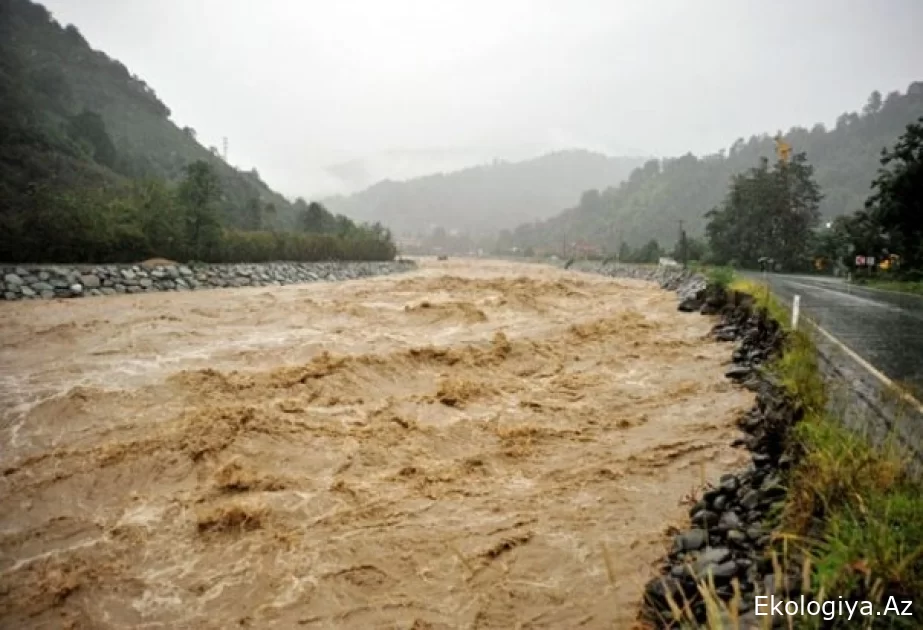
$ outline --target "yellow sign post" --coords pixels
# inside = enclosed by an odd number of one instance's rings
[[[775,138],[777,158],[784,163],[788,163],[790,159],[792,149],[790,145],[786,143],[780,134]]]

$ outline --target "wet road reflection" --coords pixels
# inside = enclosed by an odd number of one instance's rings
[[[923,393],[923,296],[876,290],[851,285],[838,278],[768,274],[765,278],[777,295],[790,303],[796,294],[801,296],[801,311],[893,380],[905,385],[917,394]]]

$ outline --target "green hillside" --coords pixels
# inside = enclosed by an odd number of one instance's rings
[[[93,50],[74,25],[60,25],[42,5],[26,0],[1,0],[0,11],[0,260],[31,260],[68,257],[60,261],[131,259],[151,255],[199,255],[213,259],[270,258],[283,255],[301,259],[341,255],[374,257],[394,255],[389,234],[379,226],[363,227],[300,199],[293,204],[267,186],[255,172],[242,172],[228,165],[214,151],[199,144],[191,128],[179,129],[170,119],[170,111],[150,86],[104,52]],[[323,235],[322,241],[266,236],[287,231]],[[204,235],[198,224],[204,221],[210,225],[209,242],[189,243],[189,234]],[[189,193],[192,172],[208,189],[204,197]]]
[[[736,140],[728,150],[702,157],[689,154],[677,158],[650,161],[637,169],[618,187],[584,193],[575,206],[543,222],[522,224],[501,239],[503,246],[560,249],[564,234],[572,243],[578,240],[612,251],[623,241],[636,248],[655,238],[661,245],[670,246],[676,241],[681,220],[690,236],[702,236],[706,224],[705,213],[721,203],[733,175],[756,166],[761,157],[775,158],[774,133]],[[873,93],[861,112],[841,114],[832,130],[818,124],[809,129],[796,126],[783,135],[795,152],[806,152],[824,196],[820,208],[822,216],[831,218],[852,212],[862,207],[876,173],[881,150],[894,144],[909,123],[923,115],[923,83],[913,83],[904,94],[893,92],[883,98],[878,92]]]

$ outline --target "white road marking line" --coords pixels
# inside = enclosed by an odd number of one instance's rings
[[[895,305],[878,302],[869,298],[859,296],[828,288],[815,285],[811,285],[793,281],[788,281],[787,284],[807,289],[823,291],[836,294],[843,297],[867,306],[871,306],[880,308],[894,312],[904,312],[905,309]]]
[[[890,388],[898,394],[901,400],[907,403],[919,413],[923,414],[923,404],[912,395],[876,368],[848,346],[823,328],[812,318],[805,317],[811,322],[812,326],[828,340],[836,346],[871,374],[877,378],[881,383]],[[776,297],[790,308],[792,306],[789,301],[776,294]]]

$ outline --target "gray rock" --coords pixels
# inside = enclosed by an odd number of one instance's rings
[[[16,267],[14,271],[15,274],[20,276],[24,276],[28,275],[28,271],[24,268],[20,267]]]
[[[719,515],[712,511],[708,510],[703,510],[698,512],[691,517],[691,522],[695,525],[702,528],[707,529],[717,524],[719,520]]]
[[[760,501],[760,497],[758,492],[754,490],[749,490],[741,497],[740,502],[741,506],[748,510],[752,510],[754,508],[758,505]]]
[[[772,500],[784,496],[786,493],[786,489],[776,480],[772,478],[767,478],[760,490],[760,492],[764,500]]]
[[[101,283],[99,277],[93,274],[88,274],[80,276],[80,281],[82,285],[88,289],[96,288],[100,287]]]
[[[732,543],[738,546],[746,546],[748,539],[747,535],[736,529],[732,529],[727,532],[727,538],[728,542]]]
[[[701,301],[697,300],[695,297],[683,299],[678,306],[678,310],[682,312],[694,312],[699,310],[702,305]]]
[[[715,336],[718,341],[729,342],[734,341],[739,333],[737,327],[733,326],[729,326],[721,329],[715,332]]]
[[[731,474],[722,475],[719,481],[720,488],[724,491],[729,493],[733,493],[737,490],[739,486],[739,482],[736,476]]]
[[[676,536],[674,540],[674,551],[696,551],[704,547],[707,541],[707,532],[702,529],[693,529]]]
[[[135,273],[130,269],[121,269],[120,272],[123,279],[127,280],[131,280],[135,279]]]
[[[180,272],[176,267],[171,265],[166,267],[165,269],[166,275],[173,279],[176,279],[180,277]]]
[[[51,276],[48,272],[43,270],[44,271],[39,271],[37,275],[39,280],[43,282],[47,281],[49,280]]]
[[[145,277],[144,277],[139,280],[140,287],[148,288],[153,285],[153,280],[149,278]]]
[[[765,535],[765,531],[758,527],[751,527],[746,530],[747,537],[751,540],[754,541],[758,540]]]
[[[34,290],[40,293],[48,291],[52,291],[53,293],[54,288],[52,285],[46,282],[37,282],[31,285],[31,287]]]
[[[75,296],[79,296],[83,294],[84,289],[82,285],[78,284],[74,284],[69,287],[71,293]]]
[[[726,582],[736,575],[738,568],[737,564],[732,560],[715,565],[710,565],[705,571],[706,574],[711,573],[716,581]]]
[[[21,292],[23,296],[28,297],[34,297],[38,294],[30,287],[25,285],[20,287]]]
[[[735,512],[729,511],[722,514],[718,524],[719,528],[723,530],[737,529],[743,526],[740,517]]]
[[[116,293],[126,293],[127,289],[125,285],[119,283],[115,285],[114,290],[115,288]]]
[[[18,275],[13,273],[9,273],[4,276],[4,281],[8,287],[18,286],[23,285],[23,279]]]
[[[100,289],[97,289],[93,288],[95,289],[90,289],[88,292],[89,295],[94,297],[102,295]]]
[[[702,575],[704,570],[711,565],[717,565],[725,562],[730,558],[731,554],[729,549],[722,547],[707,548],[698,558],[694,564],[694,570],[697,575]]]
[[[732,366],[725,374],[725,376],[730,379],[737,381],[741,381],[752,373],[752,368],[748,366]]]
[[[126,287],[126,289],[129,294],[137,294],[142,292],[142,290],[140,286],[135,285],[131,285]]]
[[[114,288],[110,287],[102,287],[101,291],[103,295],[108,296],[114,295],[116,294],[116,290]]]
[[[52,299],[56,296],[54,290],[49,289],[47,290],[42,290],[40,293],[40,297],[47,300]]]
[[[3,293],[3,295],[4,299],[10,301],[17,300],[19,296],[15,293],[8,291],[7,291]]]
[[[193,271],[187,266],[180,266],[178,270],[181,276],[188,277],[193,275]]]

